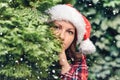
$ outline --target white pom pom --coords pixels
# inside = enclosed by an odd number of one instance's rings
[[[90,40],[91,39],[87,39],[83,41],[82,41],[79,47],[79,50],[81,50],[81,52],[85,54],[89,54],[95,52],[96,50],[96,49],[94,45]]]

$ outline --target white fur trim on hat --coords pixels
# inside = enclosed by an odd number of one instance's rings
[[[94,45],[90,40],[89,38],[81,42],[80,47],[79,45],[79,50],[83,53],[85,54],[89,54],[95,52],[96,50],[95,46]]]
[[[83,19],[81,14],[75,9],[69,6],[64,4],[65,5],[57,5],[47,10],[46,12],[51,15],[50,21],[61,20],[69,21],[70,22],[76,27],[77,33],[77,43],[80,43],[82,40],[84,36],[85,32],[85,24],[84,19]]]

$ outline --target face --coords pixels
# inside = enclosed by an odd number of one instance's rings
[[[65,50],[70,46],[74,39],[75,35],[75,28],[70,22],[62,21],[54,21],[54,26],[55,24],[54,28],[55,34],[60,36],[60,37],[63,42],[63,47]]]

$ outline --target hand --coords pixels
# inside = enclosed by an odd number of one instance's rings
[[[59,62],[62,68],[61,70],[61,74],[63,74],[69,71],[70,67],[71,69],[70,65],[67,60],[65,52],[65,49],[64,46],[60,54],[59,55]]]

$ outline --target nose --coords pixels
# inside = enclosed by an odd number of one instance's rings
[[[65,32],[63,30],[60,34],[60,38],[61,38],[63,42],[65,38]]]

